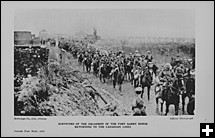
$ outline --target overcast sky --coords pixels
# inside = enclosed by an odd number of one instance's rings
[[[87,33],[93,33],[93,27],[97,27],[98,35],[105,37],[182,37],[195,38],[195,10],[165,10],[161,9],[153,10],[144,9],[126,10],[128,9],[120,10],[103,10],[99,9],[79,10],[72,10],[68,9],[58,10],[59,9],[54,10],[48,9],[49,10],[37,9],[35,10],[15,10],[14,13],[15,17],[14,24],[15,30],[31,30],[32,32],[37,34],[43,29],[47,30],[49,33],[53,33],[74,34],[79,31],[82,30]]]

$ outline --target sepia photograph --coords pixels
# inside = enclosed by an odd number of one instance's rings
[[[4,136],[49,136],[85,136],[89,137],[106,136],[116,137],[121,136],[125,137],[144,136],[170,137],[179,136],[213,136],[214,110],[214,52],[214,8],[211,2],[110,2],[86,2],[62,2],[2,2],[2,40],[1,44],[2,72],[1,112],[2,119],[1,128]]]

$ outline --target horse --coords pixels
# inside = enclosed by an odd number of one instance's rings
[[[185,111],[185,109],[184,111],[185,107],[185,98],[188,97],[190,102],[191,95],[195,92],[195,79],[191,77],[189,77],[184,79],[186,80],[184,81],[185,83],[185,91],[183,91],[182,96],[182,110],[184,115]]]
[[[79,65],[81,65],[84,58],[83,59],[83,54],[82,53],[78,55],[78,61]]]
[[[109,63],[107,64],[106,65],[106,76],[105,74],[106,78],[110,79],[108,78],[110,78],[110,74],[112,70],[111,64]]]
[[[107,73],[106,68],[106,64],[102,63],[99,68],[99,78],[102,83],[102,80],[104,84],[106,81],[105,79],[107,75],[105,74],[107,74],[106,71]]]
[[[74,48],[73,50],[71,46],[70,49],[70,50],[72,54],[74,59],[77,59],[77,51],[78,53],[77,49]]]
[[[157,72],[158,68],[154,63],[152,68],[154,75],[155,73],[155,78],[157,76]]]
[[[187,106],[187,111],[189,115],[194,115],[195,105],[195,98],[193,97],[192,96],[189,100],[189,102]]]
[[[93,63],[92,61],[93,70],[93,74],[97,77],[99,70],[99,60],[98,59],[94,59]]]
[[[131,62],[132,61],[128,61],[125,65],[125,67],[124,65],[126,79],[129,81],[130,80],[132,80],[132,73],[131,72],[133,68],[133,66]]]
[[[122,91],[122,84],[124,80],[124,75],[123,68],[122,70],[119,66],[119,68],[115,68],[111,70],[110,76],[112,76],[113,84],[113,88],[117,87],[116,86],[116,83],[118,83],[119,87],[119,91]]]
[[[124,80],[124,74],[123,70],[119,70],[118,74],[117,75],[117,81],[119,86],[119,90],[121,93],[122,89],[122,84]]]
[[[113,68],[110,74],[111,77],[112,75],[113,87],[114,88],[115,88],[117,80],[118,76],[117,78],[119,70],[116,68],[114,70]]]
[[[140,84],[139,78],[140,74],[140,70],[138,69],[133,68],[131,72],[132,76],[132,81],[134,88],[138,87]]]
[[[178,81],[177,79],[172,81],[167,79],[167,85],[166,90],[165,88],[162,92],[162,96],[161,97],[163,101],[162,103],[161,101],[161,114],[163,111],[163,104],[165,100],[166,104],[166,110],[165,117],[168,113],[169,111],[169,107],[172,103],[175,107],[175,115],[178,115],[179,106],[180,98],[180,94],[179,90]]]
[[[153,77],[150,71],[148,70],[150,69],[144,69],[141,74],[139,78],[140,83],[139,84],[141,85],[142,89],[141,97],[143,98],[144,88],[147,87],[148,101],[150,101],[150,91],[153,79]]]
[[[89,72],[91,71],[91,67],[92,59],[90,57],[86,57],[85,61],[84,59],[84,64],[86,68],[86,71]]]

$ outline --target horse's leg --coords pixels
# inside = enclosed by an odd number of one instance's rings
[[[156,97],[156,104],[158,108],[158,102],[159,98]]]
[[[178,115],[179,105],[179,103],[175,103],[175,115]]]
[[[125,80],[128,80],[128,75],[126,70],[124,76]]]
[[[98,74],[97,71],[98,70],[95,70],[95,74],[96,78]]]
[[[83,63],[83,71],[85,71],[85,67]]]
[[[156,96],[156,111],[158,114],[158,98]]]
[[[99,78],[102,83],[102,74],[99,73]]]
[[[169,111],[169,105],[170,105],[166,100],[166,111],[165,115],[166,117]]]
[[[103,77],[103,81],[105,84],[106,81],[104,75]]]
[[[182,95],[182,109],[183,115],[185,112],[185,102],[186,94],[184,92]]]
[[[133,78],[131,72],[130,74],[130,81],[133,86]]]
[[[131,79],[131,75],[129,71],[128,73],[128,81],[132,80]]]
[[[86,66],[86,72],[88,72],[88,66]]]
[[[119,89],[120,93],[122,90],[122,86],[123,85],[119,84]]]
[[[132,76],[132,72],[130,70],[129,75],[130,73],[130,79],[131,81],[133,77]]]
[[[97,69],[96,71],[96,76],[97,78],[99,73]]]
[[[88,70],[90,73],[91,69],[91,66],[88,66]]]
[[[127,81],[131,80],[130,79],[129,72],[127,71],[126,75],[127,73]]]
[[[148,101],[150,101],[150,86],[147,87],[148,95]]]
[[[141,98],[143,98],[144,90],[144,86],[142,87]]]
[[[114,78],[113,80],[113,88],[115,88],[116,84],[116,80]]]
[[[163,114],[163,106],[164,102],[162,100],[161,105],[161,112],[160,110],[162,116]]]

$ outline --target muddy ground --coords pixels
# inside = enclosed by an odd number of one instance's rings
[[[131,107],[132,101],[136,96],[134,89],[134,88],[129,81],[124,81],[123,85],[122,86],[122,93],[118,90],[118,86],[114,89],[112,84],[112,80],[110,79],[105,83],[101,82],[97,77],[93,75],[92,71],[92,69],[90,73],[88,73],[85,71],[83,71],[83,69],[82,65],[79,65],[76,58],[75,60],[70,54],[69,58],[66,59],[66,63],[72,68],[76,70],[79,70],[83,76],[89,78],[92,84],[92,85],[105,90],[108,92],[118,100],[120,104],[119,105],[117,108],[122,111],[122,110],[128,115],[132,115],[132,112]],[[148,101],[147,96],[147,88],[145,88],[145,90],[143,98],[145,102],[147,116],[158,116],[162,115],[161,112],[156,110],[156,102],[154,88],[155,87],[154,84],[151,88],[150,93],[150,101]],[[174,105],[170,105],[169,110],[169,114],[168,112],[167,116],[171,116],[175,114]],[[100,99],[99,106],[101,107],[105,105],[105,103],[101,100]],[[182,106],[181,101],[179,106],[180,108],[179,115],[182,115],[182,110],[181,112]],[[164,111],[163,113],[165,113],[165,102],[163,107]],[[187,105],[188,101],[187,99],[186,101],[186,105]],[[158,106],[160,110],[160,103]],[[186,106],[185,107],[185,112],[186,110]]]

